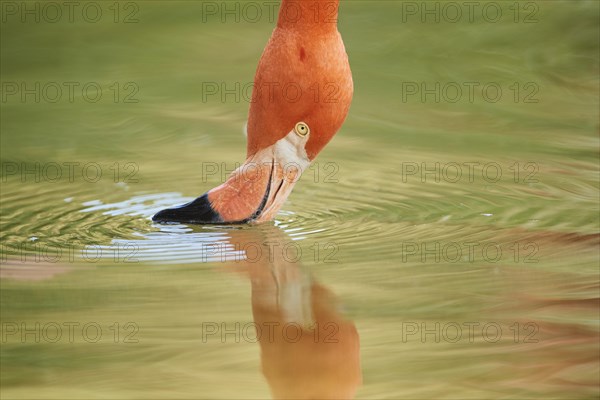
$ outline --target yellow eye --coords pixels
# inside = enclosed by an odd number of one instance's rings
[[[297,134],[301,136],[305,136],[310,133],[310,130],[307,124],[303,122],[298,122],[295,126],[295,128],[294,129]]]

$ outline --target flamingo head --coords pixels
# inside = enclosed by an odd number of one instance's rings
[[[343,42],[337,28],[337,1],[311,0],[283,0],[277,25],[262,55],[255,76],[247,127],[248,139],[246,162],[231,175],[226,182],[193,201],[181,206],[160,211],[152,219],[159,222],[211,223],[215,224],[271,221],[286,200],[302,173],[341,127],[349,110],[353,92],[352,76]],[[335,14],[321,13],[322,18],[315,19],[314,7],[327,7],[335,3]]]

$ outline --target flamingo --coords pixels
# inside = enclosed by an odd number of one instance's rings
[[[232,173],[224,183],[187,204],[163,210],[153,216],[153,221],[201,224],[254,223],[272,220],[288,197],[300,176],[341,127],[348,113],[353,94],[352,76],[344,44],[337,27],[339,0],[282,0],[276,26],[264,50],[256,71],[247,125],[247,155],[245,163]]]

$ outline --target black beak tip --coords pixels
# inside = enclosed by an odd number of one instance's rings
[[[176,222],[174,221],[173,220],[173,209],[164,209],[155,214],[152,218],[153,223],[154,222]]]
[[[177,207],[161,210],[152,217],[152,221],[162,223],[167,223],[171,222],[178,223],[203,224],[212,224],[223,223],[223,220],[219,214],[212,207],[206,193],[204,195],[186,204]]]

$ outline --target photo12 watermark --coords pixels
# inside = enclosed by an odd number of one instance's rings
[[[0,263],[23,264],[41,264],[98,263],[104,260],[109,260],[114,263],[123,263],[127,264],[139,262],[138,255],[140,251],[140,245],[136,242],[116,242],[110,245],[90,244],[81,244],[76,241],[59,244],[52,243],[48,244],[39,242],[35,236],[29,240],[18,243],[10,244],[0,244]]]
[[[2,104],[21,103],[47,104],[62,103],[85,103],[90,104],[111,102],[117,104],[133,104],[141,102],[138,97],[140,88],[136,82],[113,82],[109,84],[90,81],[83,82],[77,81],[35,81],[31,82],[23,81],[2,81],[0,88],[0,100]]]
[[[506,84],[495,82],[480,82],[476,81],[460,82],[428,82],[406,81],[401,83],[401,97],[402,103],[473,103],[481,102],[490,103],[497,103],[502,100],[523,104],[536,104],[540,102],[540,87],[538,83],[534,82],[514,82]]]
[[[95,24],[108,21],[114,23],[135,24],[140,22],[140,11],[139,2],[129,1],[109,1],[0,1],[0,20],[2,24],[20,24],[35,23],[40,24],[65,23],[84,23]]]
[[[400,22],[405,23],[448,23],[452,24],[461,23],[470,23],[482,22],[492,24],[508,21],[518,24],[531,24],[538,23],[540,7],[537,1],[509,1],[401,1]]]
[[[139,343],[139,339],[136,337],[139,331],[139,327],[137,323],[133,322],[123,322],[125,323],[114,322],[109,325],[93,321],[83,322],[64,321],[58,322],[16,322],[2,322],[0,335],[2,344],[13,343],[29,344],[36,343],[97,343],[101,342],[124,343],[132,344]]]
[[[468,161],[424,162],[405,161],[400,164],[401,179],[402,183],[412,183],[416,182],[423,183],[476,183],[492,184],[501,183],[530,184],[539,183],[537,176],[540,170],[539,164],[533,161],[513,161],[503,164],[491,161]]]
[[[262,163],[252,162],[248,162],[243,164],[238,162],[234,163],[203,161],[201,164],[201,182],[206,183],[215,181],[222,182],[232,177],[232,173],[236,172],[234,179],[248,182],[259,181],[267,175],[264,174],[269,174],[272,167],[278,168],[283,171],[283,179],[289,183],[294,183],[303,178],[316,183],[339,184],[339,164],[335,162],[323,162],[325,163],[314,162],[300,174],[298,173],[302,168],[298,163],[292,162],[283,163],[275,162],[266,162]]]
[[[202,1],[201,18],[202,23],[257,23],[261,22],[272,23],[278,20],[283,24],[291,25],[300,24],[337,24],[337,18],[339,5],[337,1],[329,1],[323,0],[316,2],[308,2],[304,0],[290,0],[285,3],[282,9],[280,1]]]
[[[208,82],[202,82],[201,87],[202,102],[241,103],[254,103],[261,102],[281,104],[282,102],[295,104],[301,102],[328,103],[336,103],[340,101],[340,97],[342,92],[338,83],[332,82],[320,83],[316,81],[311,83],[290,81],[261,81],[260,83],[250,82],[239,82],[212,81]],[[302,50],[299,57],[302,59]]]
[[[137,175],[139,171],[139,165],[134,162],[115,162],[108,164],[104,163],[75,161],[51,162],[13,162],[7,161],[0,163],[0,179],[2,183],[17,179],[22,183],[72,183],[76,182],[97,183],[103,180],[109,180],[115,183],[139,183],[139,178]]]
[[[530,264],[539,262],[538,254],[540,249],[538,243],[531,241],[521,242],[517,241],[506,243],[491,241],[403,241],[399,243],[401,263],[422,263],[426,264],[453,263],[515,263]]]
[[[339,342],[338,335],[340,329],[337,323],[331,321],[320,324],[316,322],[306,326],[300,324],[295,322],[266,321],[259,324],[253,322],[243,323],[237,322],[232,324],[228,324],[224,322],[203,322],[201,328],[202,343],[206,343],[217,340],[223,343],[239,343],[243,342],[250,343],[264,342],[273,343],[281,342],[290,343],[296,343],[307,340],[316,343],[325,343],[334,344]]]
[[[538,343],[539,326],[534,322],[515,322],[509,325],[491,321],[483,322],[421,322],[403,321],[401,324],[401,330],[400,335],[402,343],[417,341],[424,343],[474,343],[478,342],[491,343],[497,343],[504,339],[508,339],[514,343]]]
[[[234,243],[224,242],[204,243],[200,244],[200,249],[198,261],[202,262],[241,263],[239,262],[250,263],[269,264],[282,261],[289,264],[295,264],[303,262],[311,262],[317,264],[332,264],[339,263],[338,255],[340,248],[336,242],[329,241],[323,243],[319,242],[305,243],[301,245],[296,241],[286,241],[283,243],[276,241],[265,241],[261,242],[253,241],[245,241],[247,242]]]

